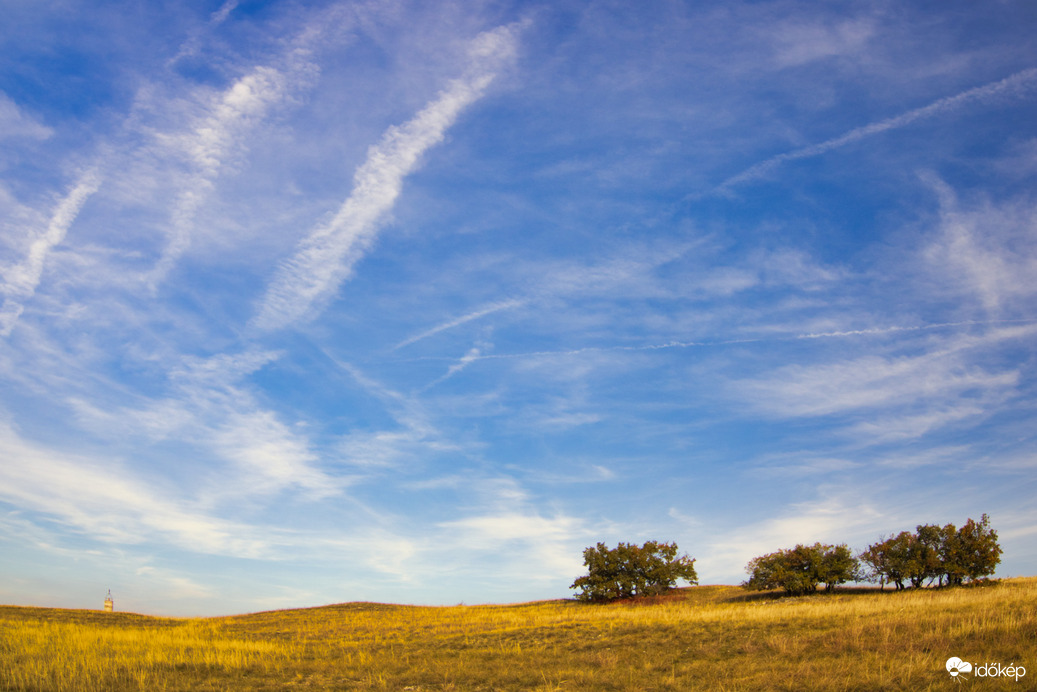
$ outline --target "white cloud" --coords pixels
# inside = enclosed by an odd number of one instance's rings
[[[567,517],[546,518],[541,516],[512,513],[479,516],[442,523],[442,527],[460,530],[473,539],[476,543],[494,545],[513,540],[532,541],[568,539],[578,524],[577,520]]]
[[[252,323],[262,329],[277,329],[304,318],[331,296],[350,275],[354,266],[369,250],[401,191],[404,178],[417,168],[424,153],[440,142],[465,108],[480,99],[498,71],[515,53],[515,39],[513,27],[502,27],[478,36],[472,43],[470,54],[472,62],[463,77],[455,80],[409,122],[388,128],[379,143],[370,149],[366,160],[355,173],[353,191],[330,221],[315,228],[300,246],[294,257],[282,264],[268,290]]]
[[[142,586],[160,592],[167,598],[171,600],[192,601],[213,599],[217,597],[217,591],[211,586],[200,584],[192,579],[172,570],[155,567],[151,565],[143,565],[135,570],[134,574]]]
[[[918,399],[946,395],[975,387],[998,388],[1014,385],[1018,380],[1018,372],[990,373],[978,368],[963,368],[955,359],[927,356],[892,358],[869,356],[846,362],[817,366],[792,365],[783,367],[767,378],[743,383],[742,388],[746,396],[756,407],[780,416],[823,416],[851,410],[904,403]]]
[[[1030,335],[1037,330],[1031,325],[991,330],[980,337],[958,337],[948,340],[941,349],[933,350],[922,355],[894,357],[873,355],[822,365],[791,365],[780,367],[765,377],[735,382],[735,391],[756,409],[775,417],[823,416],[879,408],[897,412],[901,420],[898,436],[909,430],[925,431],[937,426],[959,420],[987,402],[995,402],[1019,382],[1020,372],[1015,369],[993,371],[971,363],[968,355],[972,351]],[[909,415],[906,408],[918,402],[944,402],[939,411],[930,407],[922,418]],[[965,394],[969,392],[982,392],[981,396]],[[960,403],[952,405],[945,403],[956,400]]]
[[[830,474],[851,471],[860,467],[861,463],[840,457],[823,456],[818,457],[808,453],[798,452],[796,453],[769,455],[760,461],[758,472],[767,476],[809,476],[816,477],[822,474]]]
[[[708,580],[723,580],[746,579],[744,567],[752,558],[799,544],[811,544],[818,542],[837,544],[870,536],[879,520],[884,519],[884,514],[867,501],[856,497],[840,495],[820,500],[793,505],[781,516],[738,527],[709,544],[708,549],[697,556],[697,570],[702,578]]]
[[[829,267],[820,264],[803,251],[792,248],[784,248],[771,251],[756,251],[750,259],[750,264],[755,266],[766,284],[774,286],[789,286],[811,291],[827,286],[845,277],[846,271]]]
[[[207,387],[228,386],[257,371],[266,365],[282,357],[283,351],[247,351],[242,353],[226,353],[204,358],[186,356],[181,359],[182,366],[173,368],[170,373],[172,379],[191,384],[192,386],[203,385]]]
[[[239,0],[226,0],[220,8],[210,16],[210,24],[217,24],[222,23],[239,4]]]
[[[938,465],[943,468],[961,465],[964,460],[971,460],[976,456],[973,449],[966,445],[959,446],[941,446],[926,448],[919,451],[908,452],[906,447],[891,455],[885,455],[877,462],[880,466],[897,469],[913,469],[924,466]]]
[[[407,461],[420,459],[427,450],[424,435],[412,430],[395,431],[379,430],[377,431],[360,431],[348,433],[336,446],[337,452],[345,464],[362,469],[372,469],[396,467]]]
[[[176,55],[167,62],[167,66],[172,66],[185,58],[196,56],[202,48],[203,38],[207,30],[211,30],[226,21],[239,4],[239,0],[226,0],[221,7],[210,15],[208,23],[204,27],[196,27],[181,45]]]
[[[188,131],[175,134],[158,134],[159,141],[173,154],[185,157],[189,163],[190,172],[180,177],[180,188],[172,208],[168,244],[152,272],[150,279],[151,284],[161,281],[189,247],[197,213],[212,191],[216,179],[231,159],[241,156],[247,136],[265,116],[274,105],[286,99],[290,92],[304,85],[315,68],[306,61],[297,59],[288,62],[284,70],[259,65],[223,92],[210,98]]]
[[[89,458],[58,453],[22,439],[7,424],[0,424],[0,455],[6,462],[0,466],[0,497],[20,507],[43,513],[96,540],[118,543],[138,543],[153,540],[163,540],[192,551],[246,557],[258,557],[268,552],[269,543],[249,528],[213,517],[166,496],[133,477],[127,469],[111,462],[104,464]]]
[[[234,462],[243,473],[236,481],[240,493],[243,484],[251,493],[266,493],[290,487],[300,487],[316,498],[337,494],[341,484],[317,469],[318,456],[310,450],[306,441],[295,434],[269,411],[232,412],[212,433],[215,449],[225,458]]]
[[[427,390],[445,381],[465,369],[468,365],[481,359],[481,349],[478,347],[472,347],[463,357],[449,367],[447,372],[424,387],[423,391]]]
[[[170,438],[190,440],[200,457],[229,462],[229,471],[220,472],[214,467],[210,471],[225,483],[225,488],[207,490],[217,498],[252,498],[288,490],[301,491],[312,499],[339,494],[345,483],[344,479],[334,478],[320,469],[321,458],[303,432],[286,424],[272,411],[260,406],[248,388],[245,378],[281,356],[277,351],[250,351],[237,354],[220,354],[209,358],[183,357],[179,366],[170,367],[169,376],[172,388],[164,398],[135,397],[131,405],[113,407],[98,404],[86,398],[72,396],[69,401],[82,427],[98,438],[149,444]]]
[[[803,22],[789,21],[783,22],[769,32],[775,45],[777,64],[782,67],[795,66],[820,59],[857,53],[864,48],[875,32],[874,22],[868,18],[842,21],[831,25],[818,22]]]
[[[926,256],[937,275],[958,293],[963,288],[977,298],[987,312],[995,316],[1021,299],[1037,297],[1037,240],[1034,236],[1034,227],[1037,222],[1037,208],[1027,200],[998,205],[980,204],[970,209],[963,209],[951,187],[931,174],[924,177],[934,187],[940,199],[940,234],[927,249]]]
[[[237,354],[222,354],[206,359],[184,357],[184,367],[173,372],[173,380],[178,383],[177,399],[182,418],[190,422],[193,438],[207,444],[214,453],[233,464],[238,472],[229,489],[232,494],[246,495],[267,494],[291,488],[301,489],[315,499],[340,493],[343,483],[319,470],[320,457],[313,451],[304,435],[286,425],[273,411],[263,409],[241,382],[245,377],[280,357],[280,352],[256,351]],[[160,410],[166,409],[169,402],[158,402]]]
[[[353,379],[364,391],[382,404],[386,413],[392,418],[395,427],[372,430],[354,430],[342,436],[336,446],[336,456],[348,465],[362,469],[392,468],[405,465],[414,466],[426,462],[436,454],[461,451],[462,445],[446,436],[434,425],[431,415],[419,399],[405,395],[367,376],[356,367],[338,360],[326,352],[326,356]]]
[[[456,553],[473,551],[484,561],[490,553],[498,556],[491,566],[484,564],[479,568],[482,578],[496,574],[501,578],[521,574],[523,579],[549,582],[568,581],[580,573],[582,561],[579,550],[574,547],[588,538],[589,532],[581,519],[562,515],[547,517],[530,511],[498,511],[441,523],[437,526],[444,531],[438,542]]]
[[[469,573],[473,579],[506,579],[517,574],[524,580],[568,583],[580,570],[582,546],[593,534],[584,520],[559,511],[545,512],[515,478],[503,477],[465,478],[455,490],[464,496],[470,509],[462,517],[438,522],[435,544],[443,550],[459,556],[458,563],[452,570],[461,573]]]
[[[987,413],[997,404],[1003,402],[1003,397],[988,397],[975,402],[964,402],[955,404],[933,405],[923,412],[918,414],[886,415],[878,416],[849,427],[848,432],[855,437],[865,439],[874,444],[919,438],[932,431],[955,423],[980,417]]]
[[[4,301],[0,309],[0,335],[5,336],[9,335],[24,308],[24,302],[33,296],[41,280],[46,260],[52,249],[64,240],[68,231],[87,199],[97,191],[102,181],[96,171],[90,170],[81,174],[74,187],[59,203],[45,230],[32,241],[25,259],[19,265],[4,269],[3,284]]]
[[[53,134],[52,128],[45,126],[27,114],[12,100],[0,90],[0,140],[7,138],[26,138],[38,140],[44,140],[50,138]]]
[[[957,359],[926,355],[917,357],[889,358],[870,356],[828,365],[788,365],[780,368],[767,378],[741,382],[738,388],[755,408],[779,417],[832,415],[849,411],[913,403],[916,399],[951,395],[971,388],[991,388],[998,389],[1015,385],[1019,377],[1017,371],[989,372],[980,368],[963,366]]]

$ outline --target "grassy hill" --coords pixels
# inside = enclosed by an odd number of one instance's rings
[[[357,603],[219,618],[171,619],[121,613],[0,606],[0,690],[270,690],[293,689],[427,690],[863,690],[1037,689],[1037,577],[980,587],[900,592],[852,589],[797,598],[777,598],[775,594],[749,594],[734,586],[694,586],[657,599],[598,606],[556,601],[500,606],[423,607]],[[990,662],[1027,667],[1024,678],[950,677],[943,665],[953,655],[977,665]]]

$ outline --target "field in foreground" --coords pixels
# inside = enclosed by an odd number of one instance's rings
[[[563,600],[507,606],[415,607],[358,603],[212,619],[166,619],[131,614],[0,606],[0,690],[270,690],[279,689],[508,690],[867,690],[1037,689],[1037,578],[1025,578],[982,587],[900,592],[853,589],[792,599],[747,594],[737,587],[709,586],[688,588],[656,601],[593,606]],[[970,662],[1025,666],[1025,678],[950,677],[943,665],[953,655]]]

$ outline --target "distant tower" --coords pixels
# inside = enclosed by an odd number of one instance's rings
[[[104,603],[104,612],[113,612],[114,608],[114,605],[111,593],[109,588]]]

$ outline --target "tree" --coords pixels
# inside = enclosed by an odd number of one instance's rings
[[[895,584],[897,591],[905,588],[904,581],[908,576],[910,570],[909,557],[912,534],[905,531],[870,546],[858,556],[868,569],[865,579],[872,581],[879,581],[883,586],[886,582]]]
[[[998,542],[996,531],[990,528],[988,515],[984,513],[978,523],[970,518],[952,537],[947,533],[947,544],[944,570],[947,574],[949,583],[960,585],[966,577],[971,581],[993,574],[1000,561],[1002,550]]]
[[[979,523],[970,518],[959,530],[952,523],[941,527],[937,525],[918,525],[914,534],[905,531],[872,545],[859,556],[868,569],[868,580],[895,583],[898,590],[905,588],[904,580],[908,579],[915,588],[935,582],[941,585],[960,585],[967,579],[971,581],[993,574],[1002,552],[997,540],[997,534],[989,525],[989,517],[984,513]]]
[[[789,550],[782,550],[754,558],[746,565],[746,571],[751,577],[741,585],[750,590],[768,590],[782,587],[789,595],[805,592],[808,588],[816,588],[816,582],[811,585],[804,584],[802,571],[797,570]]]
[[[821,549],[821,557],[818,575],[819,582],[825,584],[826,591],[831,592],[837,584],[861,580],[861,567],[858,559],[846,544],[835,545],[837,546],[816,544],[814,550]]]
[[[942,528],[936,525],[918,525],[914,535],[908,535],[907,546],[906,574],[915,588],[920,588],[927,579],[930,584],[937,579],[942,580],[943,548],[945,544],[946,527]],[[949,525],[952,532],[954,526]]]
[[[746,570],[750,577],[742,586],[751,590],[766,590],[781,588],[790,596],[814,592],[819,584],[824,583],[827,591],[833,590],[836,585],[858,579],[860,570],[859,561],[845,544],[836,546],[817,543],[812,546],[797,545],[793,548],[779,551],[755,558],[748,563]]]
[[[945,576],[947,585],[961,585],[968,573],[968,559],[964,552],[958,531],[953,524],[947,524],[942,531],[941,554],[941,584]]]
[[[602,602],[625,598],[659,594],[675,587],[678,579],[694,584],[698,583],[693,559],[685,555],[678,556],[677,544],[648,541],[641,546],[621,542],[613,550],[600,542],[594,547],[584,549],[584,564],[588,569],[588,574],[577,578],[569,588],[582,590],[575,595],[578,600],[590,602]]]
[[[782,550],[754,558],[747,565],[746,570],[750,577],[742,586],[750,590],[767,590],[781,588],[789,595],[797,595],[815,591],[818,584],[808,550],[805,546],[798,545],[794,548]]]

